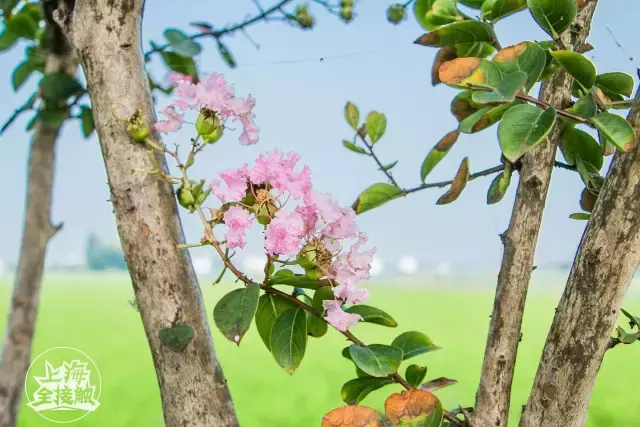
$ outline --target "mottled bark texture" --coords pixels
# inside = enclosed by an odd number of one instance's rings
[[[588,403],[602,359],[611,341],[611,335],[626,291],[640,262],[640,143],[630,151],[616,154],[581,241],[565,290],[558,306],[543,352],[530,397],[524,409],[520,427],[578,427],[584,425]],[[640,133],[640,94],[638,94],[628,118],[634,128],[637,140]]]
[[[133,141],[127,131],[127,123],[117,117],[131,116],[139,110],[151,129],[155,118],[150,88],[144,68],[141,41],[141,23],[144,0],[79,0],[69,6],[57,10],[55,16],[65,30],[84,71],[92,104],[94,119],[105,163],[120,238],[154,363],[160,389],[166,427],[217,427],[238,425],[229,390],[214,351],[202,295],[187,250],[176,250],[176,245],[185,242],[172,186],[156,177],[132,172],[132,168],[151,170],[154,166],[144,145]],[[163,346],[159,339],[159,330],[179,324],[188,324],[195,330],[193,339],[182,352],[174,352]],[[159,155],[158,160],[166,169],[165,158]]]
[[[528,286],[534,266],[535,253],[558,142],[562,129],[559,119],[547,141],[524,155],[519,173],[519,183],[509,228],[501,237],[504,248],[503,258],[498,280],[480,381],[473,418],[475,425],[482,427],[507,427],[512,383],[518,346],[521,336],[521,326]],[[542,84],[540,99],[558,108],[566,108],[569,102],[572,79],[566,72],[559,72]],[[563,43],[574,45],[578,51],[585,44],[597,0],[592,0],[584,4],[573,24],[561,35]]]
[[[28,164],[27,191],[24,227],[19,260],[0,361],[0,427],[14,427],[17,423],[18,412],[22,399],[25,376],[30,363],[32,345],[38,308],[40,291],[48,242],[61,227],[52,225],[50,221],[52,189],[53,182],[55,146],[61,126],[48,126],[38,121],[31,144]],[[77,65],[64,39],[57,39],[55,47],[46,59],[45,72],[65,72],[75,76]]]

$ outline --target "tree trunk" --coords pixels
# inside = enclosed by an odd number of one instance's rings
[[[580,244],[564,293],[556,310],[556,314],[544,348],[530,397],[524,409],[520,427],[576,427],[584,425],[588,402],[604,355],[611,341],[611,336],[623,298],[640,261],[640,143],[629,152],[616,154]],[[638,94],[628,119],[636,131],[636,141],[640,133],[640,94]]]
[[[187,251],[176,249],[176,245],[185,243],[173,189],[168,183],[141,173],[132,173],[132,168],[153,169],[153,164],[144,145],[133,141],[127,131],[127,124],[114,116],[130,116],[139,111],[151,129],[155,118],[151,94],[143,62],[140,31],[144,0],[116,0],[108,1],[84,0],[56,11],[56,19],[66,31],[85,73],[92,104],[94,119],[105,163],[120,238],[147,337],[151,350],[160,388],[164,416],[167,427],[238,426],[229,390],[214,351],[202,295]],[[194,332],[193,339],[182,352],[174,352],[163,346],[159,338],[159,330],[180,324],[190,325]],[[166,168],[165,157],[158,156],[159,163]]]
[[[535,252],[558,142],[563,127],[558,121],[546,143],[541,144],[523,157],[517,193],[508,230],[501,237],[504,248],[503,258],[498,280],[480,381],[473,418],[476,426],[507,427],[512,383],[518,345],[521,338],[521,326],[528,286],[534,266]],[[541,85],[540,99],[556,107],[565,108],[570,100],[572,78],[562,70]],[[588,35],[597,0],[592,0],[584,5],[573,23],[561,36],[564,43],[574,45],[578,51],[583,46]]]
[[[17,417],[22,398],[25,376],[29,366],[46,252],[48,242],[61,227],[52,225],[50,221],[52,188],[53,184],[55,146],[61,126],[47,126],[38,121],[31,145],[28,166],[27,191],[25,217],[20,256],[18,265],[0,362],[0,427],[14,427],[17,423]],[[77,65],[68,47],[57,46],[60,54],[50,53],[46,59],[45,73],[64,72],[75,76]]]

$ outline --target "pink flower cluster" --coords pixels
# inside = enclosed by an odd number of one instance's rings
[[[207,75],[199,83],[194,84],[191,77],[175,73],[169,73],[168,80],[175,88],[176,98],[172,104],[160,112],[168,119],[156,122],[156,130],[164,133],[175,132],[182,127],[184,120],[184,112],[191,110],[198,110],[205,108],[215,111],[223,122],[230,118],[241,123],[243,127],[243,131],[239,139],[241,144],[246,145],[255,144],[258,140],[259,129],[254,122],[253,108],[256,100],[250,96],[245,99],[235,96],[233,87],[226,82],[222,74],[214,73]]]
[[[349,305],[360,304],[368,298],[368,290],[356,287],[358,282],[369,277],[369,272],[375,249],[361,252],[361,248],[367,241],[366,234],[359,233],[355,220],[355,212],[350,208],[342,208],[331,195],[314,191],[311,182],[311,173],[308,166],[296,171],[299,156],[294,153],[284,154],[277,150],[259,157],[251,168],[246,164],[240,168],[226,171],[220,174],[221,181],[213,181],[210,191],[224,203],[237,202],[225,211],[223,219],[228,229],[225,236],[227,248],[245,247],[245,233],[254,223],[256,216],[249,206],[242,206],[242,200],[257,188],[262,192],[259,196],[254,194],[258,204],[260,197],[277,208],[265,231],[265,248],[268,254],[292,257],[297,255],[306,244],[320,245],[325,254],[329,253],[331,259],[324,268],[325,278],[338,283],[333,289],[336,300],[325,301],[326,320],[339,330],[345,331],[361,319],[359,315],[345,312],[342,308],[343,302]],[[299,202],[296,206],[288,210],[283,209],[290,198]],[[345,249],[346,239],[358,239],[349,249]]]

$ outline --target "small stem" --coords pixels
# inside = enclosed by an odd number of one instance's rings
[[[419,191],[430,188],[439,188],[444,187],[453,183],[453,180],[439,182],[423,184],[413,188],[408,189],[404,189],[402,195],[407,195]],[[503,165],[499,165],[482,171],[480,171],[470,175],[468,181],[481,177],[493,174],[500,171],[504,170],[505,166]]]
[[[145,143],[150,147],[155,150],[161,152],[166,152],[167,150],[165,146],[163,145],[159,145],[150,138],[149,137],[145,139]]]
[[[369,144],[364,136],[358,131],[357,134],[360,138],[363,143],[366,147],[369,155],[373,158],[381,170],[387,177],[394,186],[401,188],[388,170],[386,170],[381,162],[375,153],[373,149],[373,145]]]
[[[520,94],[515,96],[518,98],[537,105],[545,109],[551,108],[553,106],[545,102],[526,94]],[[586,119],[582,117],[565,111],[554,107],[557,114],[571,119],[579,122],[583,124],[591,126],[590,122]]]
[[[191,248],[202,247],[208,245],[208,243],[202,244],[204,243],[196,243],[192,244],[180,244],[176,245],[176,248],[179,249],[186,249]]]

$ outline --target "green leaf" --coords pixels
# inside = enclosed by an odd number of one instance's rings
[[[393,317],[388,314],[382,310],[371,306],[365,305],[354,305],[344,310],[348,313],[361,315],[362,321],[379,325],[390,327],[397,327],[398,324]]]
[[[581,54],[573,51],[559,50],[551,52],[551,54],[556,62],[566,70],[584,90],[588,90],[592,88],[596,79],[596,67],[588,58]]]
[[[621,343],[626,344],[631,344],[637,341],[639,336],[635,333],[627,333],[623,327],[619,326],[616,329],[619,338]]]
[[[585,186],[590,187],[596,187],[600,185],[599,178],[600,180],[599,170],[594,166],[578,157],[576,157],[576,168]]]
[[[448,133],[433,147],[424,160],[421,167],[421,179],[423,183],[429,174],[437,164],[441,161],[454,145],[460,133],[457,129]]]
[[[522,104],[513,107],[506,112],[503,117],[498,129],[498,137],[503,154],[511,163],[515,162],[526,153],[544,140],[551,130],[554,124],[556,116],[556,112],[554,108],[544,110],[528,104]]]
[[[270,342],[272,330],[277,318],[284,312],[287,310],[295,307],[293,303],[277,296],[264,293],[258,300],[257,309],[255,315],[255,322],[257,330],[266,347],[271,351]]]
[[[438,378],[421,384],[419,388],[426,391],[432,392],[437,390],[448,386],[457,383],[457,380],[450,379],[443,377]]]
[[[459,2],[469,7],[476,9],[480,9],[485,0],[459,0]]]
[[[220,54],[230,68],[234,68],[238,65],[237,64],[229,49],[218,39],[217,46],[218,46],[218,50]]]
[[[636,327],[640,329],[640,318],[635,316],[631,314],[627,311],[623,309],[621,309],[622,314],[626,316],[629,320],[629,324],[631,328]]]
[[[14,70],[12,76],[12,83],[14,91],[17,91],[32,73],[34,69],[31,63],[27,61],[24,61],[17,66]]]
[[[398,160],[395,161],[390,163],[386,165],[383,165],[381,169],[380,167],[381,170],[386,171],[390,170],[396,166],[398,162]]]
[[[566,109],[566,111],[587,119],[591,118],[598,113],[598,109],[597,105],[595,101],[591,95],[587,95],[578,100],[572,107]],[[563,117],[564,120],[572,124],[578,124],[578,121],[568,118]]]
[[[314,294],[312,301],[312,305],[317,312],[322,315],[324,314],[323,301],[326,300],[331,300],[335,299],[331,286],[324,286],[317,289]]]
[[[371,392],[381,388],[386,385],[393,384],[395,380],[388,378],[365,377],[363,378],[357,378],[349,381],[344,384],[341,390],[341,397],[344,402],[350,405],[355,405],[362,401]]]
[[[493,91],[482,91],[474,92],[472,96],[473,101],[480,104],[511,103],[515,98],[516,94],[520,92],[524,87],[528,77],[527,73],[518,70],[517,72],[504,76],[502,80]]]
[[[455,45],[455,52],[457,57],[472,57],[485,58],[494,53],[496,49],[493,45],[485,42],[475,42],[473,43],[461,43]]]
[[[201,46],[181,31],[176,29],[171,28],[164,31],[164,35],[172,49],[176,54],[186,58],[191,58],[197,55],[201,52]]]
[[[362,148],[347,140],[343,140],[343,143],[344,147],[354,152],[361,154],[367,154],[365,150],[365,149]]]
[[[457,58],[446,62],[439,68],[439,77],[440,81],[450,86],[466,88],[480,87],[493,89],[499,86],[502,79],[500,71],[494,63],[486,59],[480,58],[464,57],[466,58]]]
[[[64,101],[71,96],[76,94],[82,90],[82,87],[74,78],[63,72],[53,72],[44,75],[40,83],[41,95],[46,101],[57,102]]]
[[[527,92],[535,84],[542,74],[545,65],[546,57],[546,53],[540,46],[535,43],[529,42],[523,42],[518,44],[501,50],[493,57],[493,61],[500,71],[507,75],[521,71],[527,73],[527,78],[525,86]]]
[[[602,168],[604,161],[600,144],[588,133],[578,129],[567,127],[563,133],[561,143],[561,150],[566,161],[570,165],[575,165],[578,157],[582,160],[591,164],[598,170]]]
[[[629,122],[622,117],[618,115],[610,113],[600,113],[589,120],[607,140],[615,145],[620,151],[628,151],[635,145],[634,138],[634,131]]]
[[[314,290],[319,288],[320,284],[319,280],[312,279],[304,275],[295,274],[290,270],[284,269],[278,271],[273,275],[269,278],[268,284],[269,286],[278,285],[282,285]]]
[[[459,13],[456,7],[455,0],[432,0],[432,4],[430,9],[426,14],[423,19],[418,19],[424,28],[428,30],[434,30],[451,23],[462,20],[463,18]]]
[[[163,51],[161,55],[166,64],[168,68],[179,73],[191,76],[194,81],[197,81],[197,69],[194,60],[191,58],[186,58],[175,53],[171,52]]]
[[[367,347],[363,347],[353,343],[349,348],[351,358],[356,365],[366,373],[374,377],[386,377],[397,372],[403,358],[403,354],[400,348],[379,344],[372,344]]]
[[[474,20],[468,20],[464,21],[456,22],[420,36],[414,43],[425,46],[444,46],[461,44],[462,43],[485,42],[492,44],[496,44],[496,36],[490,24]]]
[[[287,373],[292,374],[298,368],[304,356],[307,342],[307,324],[305,310],[298,308],[292,308],[282,313],[276,320],[273,326],[270,341],[270,347],[276,361]]]
[[[86,106],[81,106],[81,113],[80,117],[81,121],[81,127],[83,135],[86,138],[91,135],[91,134],[95,129],[93,118],[92,109]]]
[[[307,318],[307,323],[308,335],[317,338],[324,336],[327,333],[328,327],[327,323],[317,316],[306,310],[305,309],[305,314]],[[304,303],[308,305],[313,306],[312,299],[305,295],[301,297]]]
[[[527,0],[527,4],[533,17],[542,28],[546,32],[555,39],[559,39],[559,34],[569,27],[577,15],[577,5],[576,0]]]
[[[510,184],[512,175],[511,168],[502,172],[497,175],[492,182],[488,190],[487,197],[487,204],[494,204],[500,202],[503,198],[507,191]]]
[[[526,0],[485,0],[481,8],[481,19],[495,22],[501,19],[526,8]]]
[[[159,339],[163,345],[172,351],[177,352],[182,352],[193,338],[194,333],[192,327],[186,324],[182,324],[171,328],[162,328],[159,332]]]
[[[463,133],[475,133],[483,130],[493,125],[501,120],[506,111],[510,109],[514,105],[520,104],[519,99],[513,102],[515,103],[508,104],[504,104],[494,107],[486,107],[479,110],[469,116],[459,123],[458,129]]]
[[[461,163],[454,179],[449,190],[438,199],[436,203],[438,205],[448,204],[454,202],[460,195],[466,186],[469,178],[469,161],[466,156]]]
[[[384,135],[386,129],[387,121],[385,115],[376,111],[371,111],[368,115],[366,119],[365,126],[366,131],[369,136],[373,145]]]
[[[377,183],[369,187],[362,192],[352,207],[356,214],[360,214],[380,206],[402,195],[403,193],[402,189],[398,188],[397,186],[385,183]]]
[[[429,352],[442,348],[435,345],[426,334],[416,331],[410,331],[401,334],[392,341],[391,346],[401,349],[403,353],[403,360],[405,360]]]
[[[359,126],[360,115],[358,107],[354,104],[348,101],[344,109],[344,115],[347,122],[356,132]]]
[[[8,29],[5,28],[0,34],[0,52],[1,52],[10,48],[14,45],[19,38],[20,37]]]
[[[620,72],[612,72],[608,73],[604,73],[597,76],[594,84],[603,90],[603,91],[627,96],[631,96],[634,89],[634,81],[632,76],[626,73]]]
[[[9,17],[5,21],[6,28],[15,35],[30,40],[35,40],[38,28],[38,22],[33,20],[32,16],[26,11],[23,8],[20,12]]]
[[[260,292],[260,288],[258,284],[252,284],[242,288],[236,289],[228,293],[220,299],[214,308],[213,313],[214,321],[217,327],[227,339],[239,345],[244,335],[248,330],[256,312]]]
[[[68,113],[66,108],[51,107],[47,107],[39,112],[37,117],[40,123],[49,127],[60,127],[68,117]]]
[[[421,384],[425,377],[427,372],[427,367],[413,364],[407,367],[405,374],[405,378],[409,384],[417,388]]]

